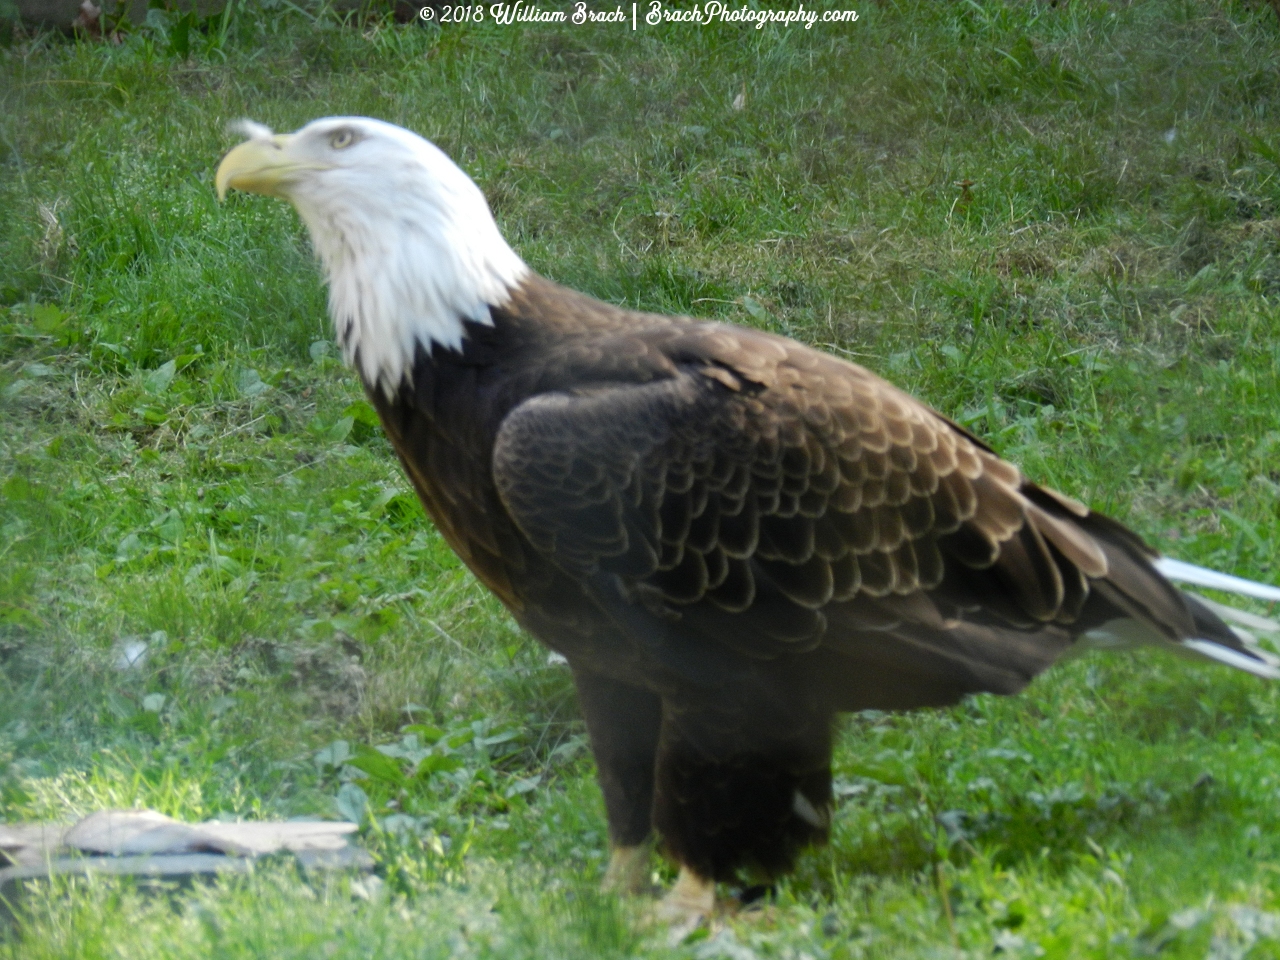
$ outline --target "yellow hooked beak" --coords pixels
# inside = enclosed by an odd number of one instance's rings
[[[224,199],[228,189],[237,189],[270,196],[285,197],[285,190],[293,174],[304,169],[311,169],[315,165],[299,161],[290,156],[289,149],[293,134],[279,134],[268,138],[254,138],[240,144],[227,153],[220,163],[216,173],[215,183],[218,200]]]

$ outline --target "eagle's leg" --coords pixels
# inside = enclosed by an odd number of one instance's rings
[[[601,885],[604,891],[625,894],[634,894],[642,892],[650,883],[651,844],[646,841],[639,844],[626,846],[611,844],[610,858]]]
[[[575,667],[575,681],[598,770],[598,778],[604,797],[609,829],[611,853],[603,884],[606,889],[624,893],[640,893],[648,884],[656,751],[661,723],[661,702],[656,695]]]
[[[664,852],[682,868],[671,900],[698,903],[714,902],[714,882],[734,880],[743,869],[771,878],[789,872],[802,848],[828,839],[832,798],[831,775],[832,715],[816,709],[810,716],[768,716],[760,710],[734,716],[670,710],[664,718],[658,758],[654,821]]]

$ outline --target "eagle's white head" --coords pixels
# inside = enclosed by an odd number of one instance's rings
[[[336,117],[316,120],[292,134],[275,135],[262,125],[245,122],[240,127],[249,139],[226,154],[215,176],[219,198],[232,188],[281,197],[291,202],[306,224],[328,277],[331,318],[348,363],[356,365],[367,384],[391,396],[408,374],[418,344],[429,350],[436,343],[455,350],[462,346],[465,319],[490,325],[490,307],[503,305],[529,269],[502,238],[483,195],[474,182],[437,147],[405,128],[369,118]]]

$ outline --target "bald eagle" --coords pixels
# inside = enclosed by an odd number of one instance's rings
[[[481,191],[441,150],[408,130],[369,118],[323,118],[285,136],[251,123],[217,169],[216,186],[285,198],[300,213],[327,274],[333,327],[424,507],[455,552],[530,633],[569,661],[584,714],[607,810],[611,849],[605,883],[625,891],[643,883],[651,834],[680,869],[666,903],[672,915],[704,916],[715,904],[715,884],[749,868],[774,877],[790,869],[799,850],[828,836],[833,797],[830,769],[836,713],[946,705],[978,691],[1013,694],[1065,653],[1084,643],[1156,644],[1275,679],[1278,663],[1223,617],[1266,628],[1269,622],[1203,601],[1170,585],[1173,578],[1277,601],[1280,590],[1158,557],[1135,533],[1064,495],[1034,483],[975,436],[865,369],[785,338],[738,326],[623,310],[535,275],[502,238]]]

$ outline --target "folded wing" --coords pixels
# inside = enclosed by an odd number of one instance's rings
[[[840,709],[946,702],[972,691],[1014,692],[1066,650],[1077,636],[1126,624],[1127,635],[1158,643],[1204,642],[1230,650],[1235,658],[1261,663],[1209,609],[1192,605],[1153,565],[1156,555],[1124,527],[1053,491],[1034,485],[968,433],[860,367],[766,334],[693,323],[655,334],[677,374],[644,384],[610,383],[538,395],[507,416],[494,449],[494,470],[501,497],[523,533],[537,549],[597,591],[606,607],[621,597],[628,631],[646,634],[675,660],[705,647],[763,661],[805,652],[823,656],[837,674],[830,686]]]

